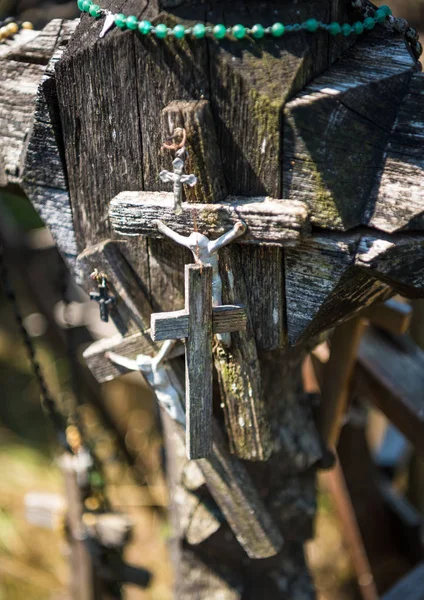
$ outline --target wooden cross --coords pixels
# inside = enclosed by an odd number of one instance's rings
[[[171,182],[175,185],[173,186],[174,200],[174,211],[181,212],[182,194],[183,184],[186,184],[192,187],[197,184],[197,179],[195,175],[192,174],[188,175],[184,174],[184,165],[185,163],[184,158],[186,153],[185,146],[177,151],[177,155],[173,162],[173,173],[166,170],[162,170],[159,175],[162,182]]]
[[[186,339],[186,451],[189,459],[197,459],[209,456],[212,449],[212,432],[211,434],[213,370],[212,335],[246,329],[247,318],[245,309],[240,306],[212,306],[212,283],[213,267],[209,265],[185,265],[185,309],[180,311],[151,314],[151,335],[154,342],[173,339]]]
[[[115,297],[109,295],[107,280],[106,276],[95,271],[91,274],[92,279],[96,280],[98,284],[98,292],[90,292],[90,299],[95,301],[99,303],[100,315],[102,322],[109,322],[109,310],[116,303]]]

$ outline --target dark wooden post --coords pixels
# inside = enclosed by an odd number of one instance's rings
[[[227,194],[264,203],[267,196],[298,211],[303,225],[279,230],[279,238],[256,244],[235,244],[222,251],[223,301],[228,304],[245,304],[248,330],[232,334],[233,344],[229,349],[219,344],[214,352],[220,391],[215,407],[216,417],[225,423],[230,449],[243,464],[278,531],[272,557],[259,561],[248,557],[250,540],[242,539],[246,554],[222,514],[235,514],[225,506],[225,494],[215,494],[224,508],[202,526],[212,502],[202,480],[185,461],[174,423],[164,416],[171,490],[179,501],[173,504],[178,598],[239,600],[243,598],[314,598],[313,586],[304,559],[303,544],[312,534],[315,509],[315,470],[323,450],[300,379],[303,356],[329,330],[380,298],[386,299],[399,290],[406,295],[424,295],[423,155],[420,149],[424,110],[418,99],[424,92],[424,82],[404,40],[380,28],[360,38],[333,38],[322,32],[312,36],[304,32],[261,42],[155,40],[115,29],[99,40],[103,23],[84,16],[55,68],[60,49],[41,75],[34,120],[24,117],[31,132],[26,143],[11,151],[3,135],[0,150],[7,155],[7,169],[0,170],[3,186],[12,180],[22,185],[50,227],[65,258],[88,291],[91,285],[85,259],[96,255],[108,265],[101,246],[109,253],[118,238],[122,256],[113,263],[116,321],[127,356],[158,351],[147,335],[151,313],[184,308],[184,265],[192,260],[186,251],[157,236],[123,238],[109,218],[111,200],[122,192],[170,192],[157,176],[162,169],[171,170],[171,159],[160,150],[172,124],[186,127],[192,160],[189,172],[198,175],[201,185],[187,193],[186,202],[194,204],[212,231],[216,224],[213,203],[226,201]],[[153,20],[158,17],[172,25],[180,20],[255,24],[279,20],[288,24],[314,17],[322,21],[354,21],[360,17],[345,0],[259,3],[253,0],[222,3],[217,0],[184,2],[104,0],[103,7]],[[183,382],[179,358],[170,360],[170,370]],[[16,74],[11,56],[2,59],[2,67]],[[10,164],[18,154],[20,170],[10,175]],[[53,168],[42,153],[47,147]],[[216,485],[216,463],[210,485]]]

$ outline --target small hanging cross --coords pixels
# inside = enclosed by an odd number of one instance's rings
[[[173,161],[173,172],[162,170],[159,175],[162,182],[173,182],[174,200],[174,209],[176,213],[182,212],[181,211],[183,183],[193,187],[197,182],[197,177],[192,174],[188,175],[184,174],[184,169],[186,154],[185,141],[186,143],[186,134],[185,129],[177,128],[174,133],[173,138],[182,136],[182,142],[170,144],[164,143],[163,147],[167,149],[176,151],[176,157]]]
[[[106,275],[104,273],[100,273],[96,268],[92,274],[91,273],[91,278],[97,282],[98,286],[98,292],[90,292],[90,299],[99,302],[100,315],[102,322],[109,322],[109,312],[111,308],[112,308],[116,301],[115,297],[109,295],[109,291],[107,279]]]

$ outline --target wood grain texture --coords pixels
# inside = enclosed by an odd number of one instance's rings
[[[111,317],[121,335],[127,335],[140,331],[144,333],[149,329],[151,309],[147,291],[140,280],[126,260],[121,250],[125,243],[106,240],[94,246],[86,249],[78,257],[77,262],[81,280],[87,292],[96,290],[96,282],[91,279],[90,274],[96,269],[106,274],[111,294],[115,297],[116,302],[111,311]]]
[[[187,202],[194,203],[210,203],[224,201],[228,194],[217,141],[215,127],[209,101],[205,100],[197,101],[174,101],[162,110],[163,129],[166,138],[171,136],[177,127],[185,128],[187,135],[187,142],[186,146],[188,155],[185,165],[185,172],[195,174],[199,182],[193,187],[184,187],[184,195]],[[168,164],[165,168],[171,171],[171,161],[168,157]],[[165,149],[162,154],[171,154]]]
[[[187,265],[185,269],[186,286],[185,293],[185,308],[188,315],[188,336],[186,342],[186,450],[188,459],[197,459],[210,456],[212,448],[212,432],[211,428],[212,408],[213,361],[212,354],[212,268],[207,266]]]
[[[379,299],[383,300],[393,295],[391,287],[384,281],[379,281],[377,273],[365,273],[358,269],[355,262],[360,244],[360,233],[349,234],[323,234],[314,236],[311,240],[306,240],[295,248],[285,249],[285,274],[288,336],[290,344],[298,343],[333,327]]]
[[[343,418],[347,409],[351,379],[353,374],[360,342],[366,325],[360,317],[356,317],[337,327],[331,339],[331,347],[330,358],[324,367],[323,382],[321,389],[321,402],[318,417],[318,432],[326,448],[332,450],[336,448],[342,425]]]
[[[265,461],[271,454],[273,447],[269,417],[262,388],[261,373],[252,325],[248,314],[246,330],[233,333],[231,346],[227,348],[221,343],[217,343],[214,348],[215,365],[217,370],[223,408],[231,451],[241,458],[256,461]],[[240,248],[230,246],[221,250],[220,261],[220,272],[223,283],[223,302],[240,302],[247,306],[247,292],[245,283],[241,275],[241,255]]]
[[[303,90],[297,97],[286,105],[283,168],[283,198],[304,201],[310,208],[312,222],[318,226],[344,231],[361,224],[367,224],[375,208],[376,196],[386,150],[403,96],[407,93],[410,80],[417,67],[403,40],[385,36],[379,29],[372,34],[359,41],[340,60]],[[397,217],[392,210],[387,212],[388,221],[404,223],[403,203],[398,203]],[[385,229],[384,216],[386,212],[382,202],[378,227]],[[420,194],[420,185],[416,181],[413,194]],[[413,182],[408,178],[407,186]]]
[[[378,407],[411,442],[419,453],[424,453],[424,417],[422,408],[424,400],[424,352],[410,340],[404,338],[400,344],[388,337],[382,333],[369,329],[366,333],[359,347],[358,359],[361,371],[371,392],[371,397]]]
[[[395,123],[390,135],[386,149],[380,181],[376,186],[366,215],[370,226],[388,232],[404,230],[424,230],[424,181],[423,177],[424,163],[422,148],[424,132],[424,75],[418,72],[412,76],[410,85],[399,109]]]
[[[55,66],[63,54],[64,48],[76,27],[76,22],[56,20],[48,25],[48,36],[43,36],[44,31],[33,41],[30,50],[29,61],[34,59],[32,52],[36,52],[35,43],[44,42],[48,45],[38,49],[47,57],[52,54],[38,88],[35,105],[34,119],[21,160],[20,184],[42,219],[48,226],[62,256],[73,274],[77,276],[75,269],[75,262],[77,254],[77,246],[69,195],[63,151],[63,142],[56,89]],[[25,52],[29,49],[25,46],[21,49]],[[54,32],[52,27],[53,23],[55,27]]]
[[[110,221],[115,232],[121,235],[131,236],[146,235],[153,237],[162,237],[154,224],[155,219],[159,219],[179,234],[188,235],[194,230],[213,236],[219,237],[241,219],[247,224],[247,232],[237,241],[242,244],[281,245],[294,244],[299,237],[308,233],[309,229],[308,214],[304,204],[296,202],[289,202],[263,197],[250,198],[230,197],[224,202],[213,204],[195,204],[183,203],[181,215],[174,214],[173,205],[173,194],[164,192],[138,192],[121,192],[110,204]]]
[[[154,341],[160,341],[170,339],[183,339],[188,337],[189,333],[189,316],[185,308],[184,310],[165,313],[156,313],[152,315],[151,322],[151,336]],[[242,306],[223,306],[213,307],[212,312],[212,330],[214,334],[233,332],[246,329],[247,322],[246,311]]]

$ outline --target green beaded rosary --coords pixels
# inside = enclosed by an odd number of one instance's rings
[[[347,23],[341,24],[335,22],[327,24],[311,18],[303,23],[285,25],[281,22],[277,22],[267,28],[260,24],[256,24],[252,27],[246,27],[240,23],[228,28],[221,23],[214,26],[208,26],[202,23],[198,23],[191,27],[185,27],[178,23],[173,29],[162,23],[153,24],[146,20],[139,21],[136,16],[126,16],[121,13],[115,15],[103,9],[92,0],[78,0],[77,4],[80,10],[87,13],[95,19],[105,16],[113,17],[108,28],[115,25],[121,29],[137,30],[143,35],[154,35],[161,40],[168,36],[178,39],[190,36],[196,39],[201,39],[208,35],[213,36],[216,40],[221,40],[227,36],[231,36],[234,40],[240,40],[249,37],[259,40],[269,35],[275,38],[279,38],[288,33],[303,31],[313,33],[319,30],[324,30],[335,36],[340,35],[348,36],[352,34],[358,35],[367,30],[373,29],[377,23],[383,23],[392,13],[390,7],[382,6],[376,10],[374,16],[370,16],[351,25]]]

